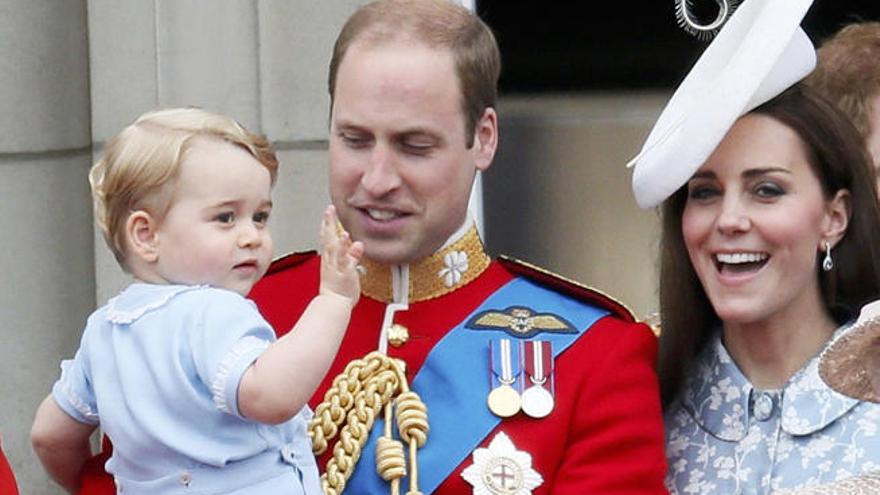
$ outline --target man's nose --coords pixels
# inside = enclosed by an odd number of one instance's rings
[[[361,187],[374,197],[380,197],[385,195],[399,187],[401,183],[398,167],[399,165],[394,151],[389,146],[379,143],[370,150],[369,159],[361,179]]]

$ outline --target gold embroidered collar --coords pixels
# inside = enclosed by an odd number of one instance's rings
[[[490,258],[486,253],[476,228],[472,225],[459,239],[449,244],[425,259],[409,265],[409,304],[442,296],[467,284],[479,276],[490,264]],[[364,258],[361,265],[366,271],[361,280],[362,293],[371,298],[388,303],[393,302],[393,294],[391,266],[377,263]]]

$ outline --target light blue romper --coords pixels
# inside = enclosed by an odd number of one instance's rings
[[[279,425],[260,424],[242,417],[237,406],[237,387],[244,372],[276,336],[252,302],[231,291],[206,287],[135,283],[90,316],[75,358],[62,362],[62,375],[53,388],[53,397],[62,409],[77,421],[100,426],[114,444],[114,452],[105,469],[114,475],[118,491],[125,494],[321,494],[316,464],[305,429],[312,413],[307,406],[289,421]]]

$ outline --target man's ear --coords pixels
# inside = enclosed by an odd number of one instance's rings
[[[497,114],[494,108],[489,107],[485,109],[484,113],[475,126],[475,137],[474,144],[475,162],[476,168],[481,171],[487,170],[492,163],[498,145],[499,133],[498,127]]]
[[[153,263],[158,260],[158,246],[159,242],[157,230],[158,226],[157,220],[144,210],[137,210],[130,214],[126,222],[125,229],[128,246],[130,254],[147,263]]]

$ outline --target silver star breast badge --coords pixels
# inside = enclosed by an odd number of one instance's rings
[[[504,432],[499,432],[492,440],[487,448],[477,448],[473,453],[473,464],[463,470],[462,477],[474,487],[473,494],[478,495],[531,495],[533,489],[539,486],[544,482],[542,476],[532,468],[532,459],[529,453],[517,450],[513,443]]]

